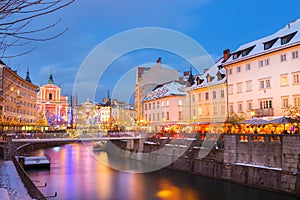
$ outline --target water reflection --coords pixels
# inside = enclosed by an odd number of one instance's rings
[[[58,196],[54,199],[65,200],[81,200],[85,199],[114,200],[207,200],[217,200],[222,199],[226,200],[237,199],[250,200],[254,199],[295,200],[296,198],[289,196],[272,192],[255,189],[226,182],[203,178],[198,176],[165,169],[160,171],[141,174],[121,172],[107,167],[100,163],[98,159],[115,162],[109,158],[105,152],[94,153],[86,149],[87,147],[80,144],[71,144],[58,148],[53,148],[34,152],[34,155],[42,155],[46,153],[51,157],[51,169],[48,171],[29,171],[28,173],[32,179],[40,182],[34,182],[38,185],[42,185],[46,182],[48,186],[40,189],[46,196],[50,196],[57,192]],[[130,166],[130,163],[125,164]]]

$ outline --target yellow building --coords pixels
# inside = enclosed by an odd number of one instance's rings
[[[16,71],[13,70],[0,61],[0,93],[1,99],[0,110],[1,114],[0,125],[0,132],[13,132],[26,131],[33,130],[35,126],[36,114],[36,93],[38,86],[32,83],[29,76],[29,72],[27,70],[26,79],[24,79],[18,75]]]
[[[223,68],[222,63],[223,59],[220,59],[216,64],[209,69],[204,71],[204,73],[195,77],[194,78],[194,84],[187,88],[186,102],[184,116],[187,122],[194,124],[196,131],[201,132],[205,132],[206,125],[211,124],[223,124],[225,121],[227,116],[227,112],[226,81],[226,72]]]

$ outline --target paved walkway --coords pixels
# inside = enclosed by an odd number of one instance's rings
[[[0,159],[0,199],[3,200],[32,200],[32,199],[29,195],[16,170],[12,161],[1,161]]]

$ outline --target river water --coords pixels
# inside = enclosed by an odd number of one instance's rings
[[[108,157],[105,152],[99,152],[95,153],[87,150],[87,145],[77,144],[70,144],[64,146],[41,150],[34,152],[33,155],[44,155],[46,152],[51,158],[51,170],[35,170],[27,171],[29,175],[42,192],[48,197],[53,196],[56,191],[58,196],[49,199],[66,200],[156,200],[233,200],[237,199],[250,200],[266,200],[270,199],[275,200],[295,200],[299,198],[279,193],[261,190],[232,183],[202,177],[186,173],[165,169],[154,172],[146,173],[128,173],[112,169],[100,163],[96,157]],[[47,183],[46,187],[43,186]]]

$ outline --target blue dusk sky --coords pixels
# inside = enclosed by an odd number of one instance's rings
[[[244,1],[236,0],[200,0],[196,1],[168,0],[159,1],[155,0],[150,1],[144,0],[78,0],[69,6],[57,12],[40,18],[32,23],[36,27],[51,23],[62,17],[61,23],[51,30],[39,33],[39,37],[48,36],[68,28],[68,31],[58,38],[44,42],[34,42],[23,48],[37,47],[34,51],[23,56],[9,59],[3,59],[6,64],[17,71],[20,76],[25,77],[27,68],[29,68],[31,79],[36,85],[46,84],[52,67],[54,82],[62,88],[63,94],[72,94],[74,81],[80,67],[86,58],[97,45],[118,33],[136,28],[151,27],[167,28],[184,34],[199,43],[211,57],[215,61],[222,56],[223,50],[228,48],[233,52],[241,45],[274,33],[293,20],[300,18],[300,0],[294,0],[279,1],[259,0]],[[134,71],[135,67],[151,63],[155,63],[158,57],[162,57],[162,63],[182,72],[187,70],[191,67],[190,63],[178,56],[171,53],[156,49],[143,49],[130,52],[113,61],[100,78],[95,96],[89,98],[101,103],[103,97],[107,97],[107,90],[110,90],[114,98],[127,101],[132,97],[135,80]],[[16,54],[23,49],[8,49],[7,54]],[[113,89],[116,84],[128,85],[127,89]],[[82,101],[88,97],[82,95],[78,100]],[[123,82],[117,83],[122,78]],[[90,90],[87,83],[87,90]],[[131,81],[127,80],[130,76]]]

